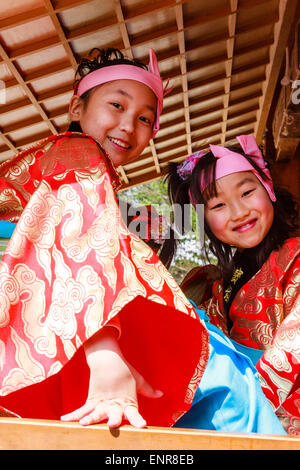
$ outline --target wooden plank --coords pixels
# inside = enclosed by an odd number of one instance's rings
[[[260,144],[263,136],[275,89],[280,70],[284,52],[286,46],[297,5],[297,0],[280,0],[279,5],[279,20],[274,27],[274,43],[270,49],[270,62],[267,67],[266,72],[266,76],[267,78],[264,84],[263,95],[260,105],[260,110],[257,117],[257,123],[255,129],[255,136],[258,144]]]
[[[182,5],[177,5],[175,8],[175,12],[176,20],[178,31],[177,38],[180,55],[179,59],[182,78],[181,78],[183,94],[183,99],[184,113],[188,153],[192,154],[191,128],[190,120],[189,101],[189,94],[187,72],[186,51],[185,47],[184,24],[184,20],[183,9]]]
[[[226,132],[228,117],[228,110],[230,99],[231,82],[232,78],[233,62],[235,43],[235,35],[237,20],[237,8],[238,0],[231,0],[230,3],[231,11],[228,17],[227,26],[228,24],[228,32],[229,38],[226,42],[227,60],[225,61],[226,77],[224,81],[224,92],[223,103],[224,109],[222,115],[222,124],[221,143],[224,147],[226,138]]]
[[[18,151],[17,150],[15,146],[8,137],[4,135],[4,134],[0,129],[0,139],[5,143],[8,148],[14,151]]]
[[[23,12],[19,14],[15,15],[2,19],[1,20],[0,28],[0,32],[20,25],[26,24],[27,22],[31,22],[46,16],[47,14],[45,8],[41,7],[33,9]]]
[[[11,73],[16,79],[23,90],[26,97],[28,97],[48,126],[54,135],[58,132],[50,121],[47,115],[43,109],[38,102],[36,97],[33,93],[29,87],[24,81],[22,76],[15,65],[11,62],[9,56],[4,48],[0,43],[0,54]]]
[[[109,430],[106,425],[98,425],[83,427],[76,423],[63,423],[59,421],[51,421],[10,418],[0,418],[0,449],[5,450],[124,450],[250,450],[300,450],[300,437],[284,436],[275,436],[252,434],[228,434],[223,432],[168,428],[159,428],[151,427],[140,430],[127,425],[115,430]]]
[[[56,30],[59,39],[61,43],[64,48],[67,55],[74,70],[78,69],[77,68],[77,62],[75,58],[71,47],[66,37],[62,26],[55,12],[51,2],[50,0],[43,0],[45,4],[45,6],[52,21]]]
[[[166,0],[162,1],[162,0],[158,2],[150,2],[150,4],[139,6],[126,14],[124,18],[126,22],[133,21],[134,19],[138,19],[139,17],[146,16],[153,13],[173,7],[177,4],[184,4],[188,2],[190,0]]]

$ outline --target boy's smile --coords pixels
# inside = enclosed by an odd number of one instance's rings
[[[78,96],[74,96],[71,100],[69,113],[72,121],[79,121],[83,132],[88,134],[100,143],[116,167],[123,165],[138,158],[151,139],[156,110],[156,98],[152,90],[142,83],[132,80],[127,80],[123,79],[106,83],[92,89],[87,105]]]
[[[274,211],[272,203],[265,188],[251,171],[232,173],[216,181],[218,195],[208,200],[205,205],[205,217],[207,222],[215,236],[221,241],[229,245],[236,247],[241,250],[247,248],[252,248],[258,245],[265,237],[269,231],[273,223]]]

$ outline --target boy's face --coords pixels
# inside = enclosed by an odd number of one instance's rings
[[[155,120],[156,106],[156,98],[153,92],[144,84],[136,81],[123,79],[106,83],[95,88],[91,93],[86,107],[82,100],[77,96],[72,97],[69,110],[70,117],[72,121],[79,121],[83,132],[88,134],[100,143],[116,167],[126,164],[137,159],[149,142],[151,138],[153,124]]]
[[[274,216],[274,211],[272,203],[265,188],[251,171],[244,171],[231,174],[220,178],[216,183],[218,194],[206,202],[204,211],[206,220],[210,228],[216,237],[223,242],[236,247],[240,250],[257,246],[265,237],[269,231],[272,225]]]

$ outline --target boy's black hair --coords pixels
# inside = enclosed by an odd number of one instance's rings
[[[183,181],[178,174],[177,171],[179,164],[170,162],[166,176],[168,183],[168,192],[169,198],[172,204],[176,203],[182,206],[190,203],[190,194],[195,204],[205,204],[207,200],[217,194],[215,175],[216,159],[212,152],[208,152],[199,159],[192,173],[187,179]],[[261,267],[273,250],[280,248],[287,239],[293,236],[296,236],[299,225],[299,208],[296,201],[290,192],[282,188],[274,187],[274,191],[276,196],[276,201],[272,202],[274,209],[274,219],[271,227],[266,237],[252,252],[256,258],[257,265]],[[218,264],[225,278],[231,274],[233,267],[233,261],[234,251],[231,246],[218,240],[213,233],[204,219],[204,230],[209,242],[209,249],[218,260]],[[232,147],[226,147],[231,150],[244,156],[265,181],[267,177],[251,158],[251,156],[245,154],[240,148]],[[199,175],[204,171],[205,179],[209,182],[204,198],[199,187]],[[209,263],[209,253],[204,245],[204,255]],[[175,256],[176,246],[174,243],[172,256]]]
[[[85,77],[85,76],[94,71],[108,66],[121,64],[132,65],[148,70],[147,66],[138,60],[126,58],[122,52],[118,49],[114,48],[101,49],[97,48],[93,48],[89,53],[88,58],[82,58],[79,63],[75,75],[75,80],[73,86],[75,90],[81,78]],[[79,122],[71,122],[69,126],[68,131],[75,132],[82,132]],[[81,99],[83,100],[84,106],[87,106],[92,89],[87,91],[81,95]]]

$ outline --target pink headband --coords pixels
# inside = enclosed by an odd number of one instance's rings
[[[228,149],[229,148],[214,145],[210,145],[210,150],[217,159],[216,166],[216,181],[224,176],[238,172],[247,171],[252,171],[266,189],[271,200],[275,203],[276,199],[270,173],[267,167],[260,150],[255,140],[254,136],[243,135],[236,137],[241,146],[245,154],[251,156],[253,161],[259,166],[268,179],[267,181],[264,180],[243,155]],[[198,152],[189,157],[189,166],[194,168],[198,160],[204,155],[202,152]],[[199,182],[201,191],[202,193],[209,183],[204,180],[204,173],[201,173]],[[179,175],[184,170],[179,168],[178,171]]]
[[[163,105],[163,97],[172,90],[170,89],[163,88],[163,85],[158,66],[157,58],[153,49],[149,49],[149,63],[148,67],[149,71],[135,65],[117,64],[101,68],[90,73],[81,79],[75,92],[80,96],[87,91],[96,86],[112,81],[122,79],[128,79],[137,81],[143,83],[151,89],[157,98],[158,103],[156,113],[156,119],[153,128],[153,139],[159,129],[159,120]]]

